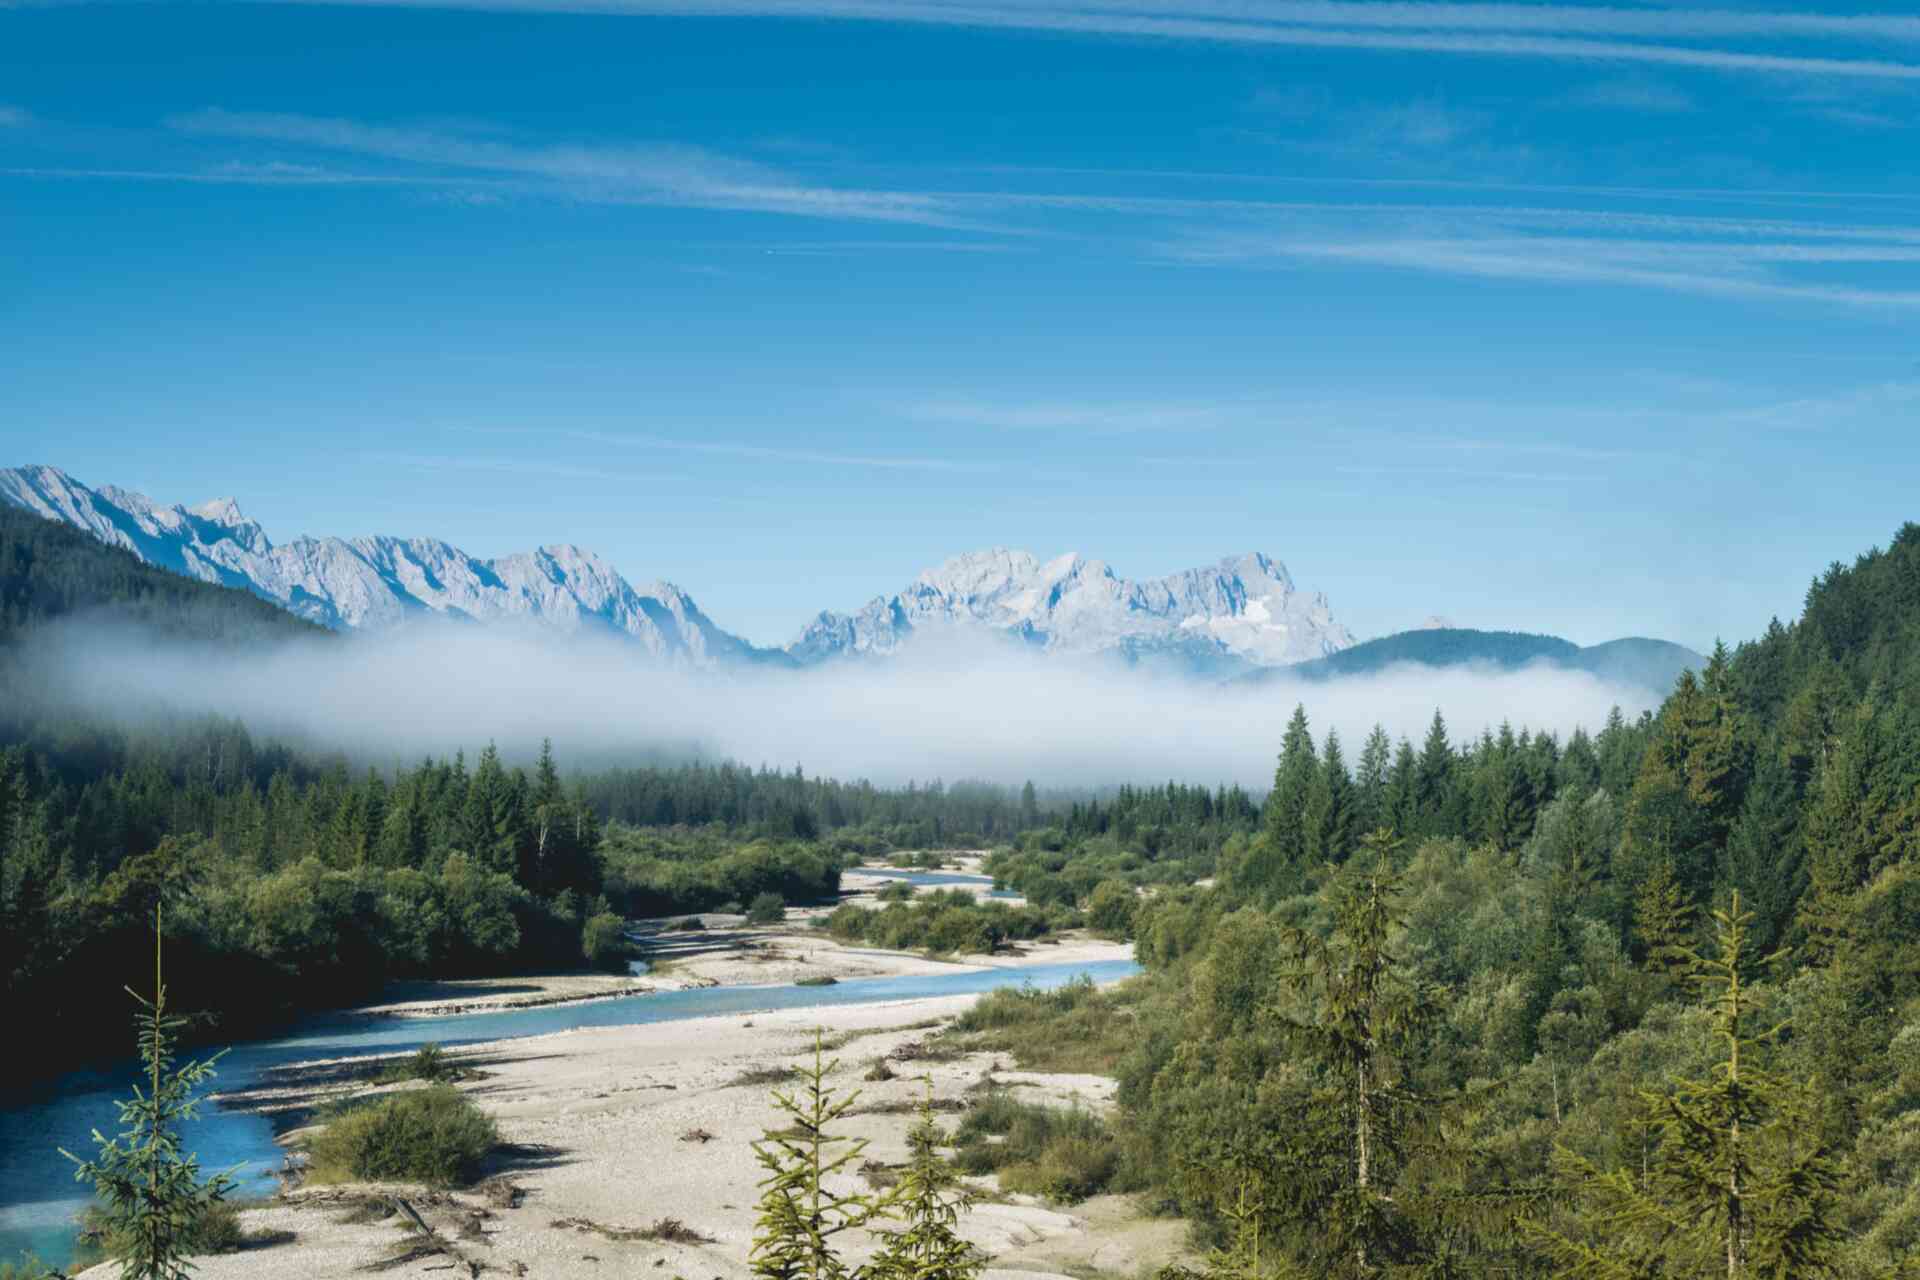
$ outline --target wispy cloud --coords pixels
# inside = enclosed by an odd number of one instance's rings
[[[821,218],[931,225],[956,228],[973,226],[935,197],[909,192],[857,190],[802,184],[763,166],[685,145],[523,144],[436,129],[370,124],[346,119],[208,109],[171,117],[170,127],[192,134],[328,150],[464,174],[506,175],[582,200],[780,213]]]
[[[1674,66],[1769,74],[1904,80],[1920,79],[1920,65],[1874,56],[1826,56],[1685,42],[1807,40],[1882,44],[1920,41],[1920,19],[1900,16],[1751,13],[1730,10],[1636,9],[1563,5],[1379,3],[1337,0],[1100,0],[1082,7],[1058,0],[1002,0],[995,4],[944,3],[939,0],[330,0],[373,7],[441,7],[585,14],[807,17],[1106,35],[1282,47],[1331,48]]]
[[[1712,415],[1713,421],[1742,427],[1769,430],[1816,430],[1829,432],[1856,426],[1882,428],[1890,421],[1911,424],[1920,412],[1920,378],[1879,382],[1808,397],[1798,397],[1754,407],[1725,411]]]
[[[54,180],[92,180],[171,183],[223,186],[285,186],[290,187],[369,186],[483,189],[490,184],[480,179],[451,179],[441,176],[350,173],[302,165],[228,163],[201,170],[178,169],[168,170],[101,167],[0,167],[0,176]]]
[[[1878,249],[1858,257],[1812,246],[1718,246],[1683,243],[1624,245],[1620,242],[1546,237],[1529,240],[1287,237],[1241,236],[1187,247],[1191,261],[1255,261],[1331,262],[1411,270],[1423,273],[1544,283],[1615,285],[1734,299],[1781,300],[1906,309],[1920,306],[1920,291],[1865,288],[1844,284],[1788,281],[1761,271],[1766,262],[1913,261],[1911,251],[1902,247]]]

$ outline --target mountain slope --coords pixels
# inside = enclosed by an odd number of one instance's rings
[[[1162,664],[1200,672],[1230,671],[1323,657],[1352,644],[1351,635],[1332,618],[1325,596],[1299,593],[1283,565],[1259,553],[1224,559],[1215,565],[1145,581],[1122,579],[1104,562],[1070,554],[1043,562],[1028,552],[998,548],[951,558],[893,595],[877,597],[855,615],[821,613],[786,650],[801,662],[896,653],[920,633],[983,628],[1049,653],[1114,654],[1133,664]]]
[[[246,591],[190,579],[149,564],[125,548],[108,546],[82,531],[22,509],[0,506],[0,644],[61,618],[84,614],[132,621],[169,635],[198,640],[237,641],[322,632],[313,626]]]
[[[1447,627],[1428,627],[1367,641],[1320,659],[1250,675],[1249,680],[1284,679],[1324,680],[1375,674],[1400,663],[1444,667],[1477,665],[1512,671],[1536,664],[1562,669],[1586,671],[1610,681],[1640,685],[1664,694],[1685,669],[1701,670],[1705,657],[1671,642],[1640,638],[1626,638],[1584,648],[1559,637],[1526,633],[1485,631]]]
[[[568,632],[602,630],[633,640],[658,658],[705,666],[737,661],[784,660],[718,628],[677,586],[661,581],[636,590],[597,555],[563,544],[486,561],[432,538],[302,538],[278,546],[228,498],[191,508],[159,505],[141,494],[112,485],[92,489],[52,466],[0,470],[0,502],[65,522],[154,566],[219,585],[244,588],[309,621],[334,629],[374,629],[428,616],[478,621],[525,620]]]

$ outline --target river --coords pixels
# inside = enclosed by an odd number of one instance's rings
[[[846,1005],[967,994],[1030,982],[1041,989],[1059,986],[1082,974],[1104,984],[1139,972],[1133,961],[1115,961],[962,971],[931,975],[844,980],[833,987],[737,986],[658,992],[591,1002],[424,1018],[371,1018],[334,1015],[306,1020],[288,1037],[237,1044],[220,1060],[216,1089],[245,1090],[272,1070],[302,1061],[408,1051],[428,1042],[455,1045],[591,1027],[634,1025],[767,1010]],[[135,1077],[130,1063],[119,1070],[79,1072],[59,1078],[23,1095],[8,1096],[0,1113],[0,1261],[14,1261],[25,1250],[53,1266],[71,1261],[75,1215],[87,1201],[58,1147],[88,1156],[94,1127],[111,1134],[117,1125],[113,1098],[124,1096]],[[282,1157],[266,1117],[208,1106],[187,1133],[205,1171],[235,1168],[243,1195],[269,1193]]]

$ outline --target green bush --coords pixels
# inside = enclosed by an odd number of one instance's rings
[[[380,1072],[376,1079],[383,1083],[397,1083],[414,1080],[420,1080],[435,1083],[449,1082],[459,1078],[460,1070],[447,1056],[442,1046],[436,1043],[429,1043],[421,1046],[410,1056],[390,1065]]]
[[[1124,882],[1116,880],[1105,880],[1096,885],[1089,897],[1086,912],[1088,926],[1095,932],[1103,936],[1116,939],[1127,939],[1133,935],[1133,921],[1138,899],[1132,887]]]
[[[625,921],[618,915],[609,912],[594,915],[588,919],[582,929],[582,951],[589,965],[595,968],[615,972],[625,972],[629,951],[625,935]]]
[[[1110,1189],[1120,1174],[1120,1148],[1104,1122],[1090,1112],[1024,1104],[998,1092],[981,1099],[965,1116],[956,1135],[957,1165],[965,1172],[978,1175],[998,1174],[1003,1189],[1071,1203]]]
[[[471,1182],[498,1139],[497,1127],[471,1100],[450,1085],[438,1085],[391,1095],[354,1109],[335,1120],[309,1142],[309,1176],[316,1181],[393,1181],[421,1183],[433,1187],[459,1186]]]
[[[747,920],[750,924],[765,925],[782,923],[785,918],[785,900],[776,892],[762,892],[754,897],[746,912]]]
[[[876,896],[882,903],[905,902],[910,901],[915,895],[915,889],[912,883],[904,880],[892,880],[881,887]]]
[[[240,1206],[228,1201],[218,1201],[204,1207],[179,1239],[183,1256],[201,1256],[234,1252],[265,1238],[242,1230],[239,1218]],[[80,1215],[79,1259],[83,1264],[103,1259],[121,1259],[129,1254],[132,1242],[123,1229],[113,1225],[98,1206],[91,1206]],[[25,1259],[18,1270],[11,1264],[0,1265],[0,1280],[38,1280],[56,1275],[34,1259]]]
[[[1003,1189],[1010,1192],[1033,1194],[1064,1203],[1073,1203],[1104,1192],[1116,1177],[1120,1163],[1119,1150],[1110,1138],[1062,1135],[1049,1141],[1037,1160],[1005,1169],[1000,1180]]]

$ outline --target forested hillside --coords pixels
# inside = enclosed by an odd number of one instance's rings
[[[1565,639],[1546,635],[1441,627],[1399,633],[1360,643],[1320,659],[1252,673],[1240,679],[1257,684],[1299,679],[1316,680],[1376,674],[1402,663],[1434,667],[1475,666],[1514,671],[1534,664],[1589,673],[1618,684],[1651,688],[1664,692],[1684,670],[1701,667],[1703,656],[1672,642],[1636,637],[1623,638],[1583,648]]]
[[[1304,713],[1290,726],[1258,834],[1226,845],[1214,889],[1162,889],[1141,900],[1131,920],[1149,976],[1130,991],[982,1012],[980,1025],[1017,1024],[1036,1055],[1096,1029],[1123,1084],[1105,1185],[1149,1189],[1238,1244],[1219,1261],[1218,1274],[1654,1277],[1912,1275],[1920,1255],[1920,527],[1906,526],[1889,547],[1828,571],[1808,591],[1803,616],[1683,677],[1656,716],[1565,743],[1514,738],[1452,751],[1439,724],[1417,751],[1370,743],[1351,772],[1331,734],[1316,747]],[[1089,878],[1114,852],[1008,854],[1008,873]]]
[[[0,503],[0,646],[17,639],[25,632],[60,619],[84,615],[93,620],[131,622],[173,638],[244,644],[273,636],[327,634],[246,591],[201,582],[144,564],[130,552],[105,545],[82,531]]]

